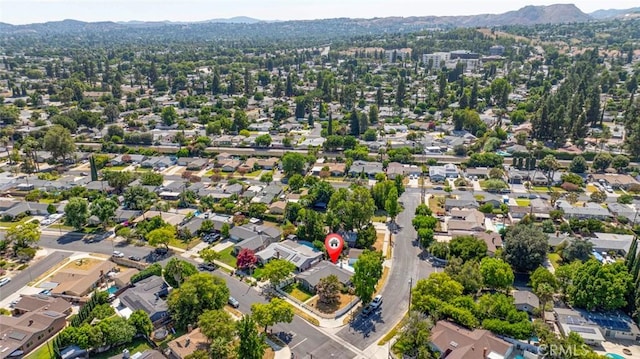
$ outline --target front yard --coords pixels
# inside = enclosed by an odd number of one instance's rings
[[[219,252],[220,256],[219,261],[233,267],[234,268],[236,268],[236,258],[232,253],[233,249],[233,245]]]
[[[329,314],[333,313],[349,304],[353,300],[357,297],[355,295],[345,294],[341,293],[339,302],[334,305],[328,306],[323,303],[318,302],[319,297],[317,296],[310,300],[307,304],[319,310],[320,312]]]
[[[293,283],[283,288],[282,289],[282,290],[298,300],[304,303],[305,302],[313,296],[313,294],[308,291],[303,287],[297,283]]]
[[[30,216],[27,216],[17,221],[1,221],[0,219],[0,227],[5,228],[12,228],[19,225],[23,224],[29,221],[34,217]]]
[[[194,238],[189,241],[184,241],[173,237],[169,243],[169,246],[176,247],[181,249],[186,250],[189,248],[193,248],[196,245],[201,242],[199,238]]]

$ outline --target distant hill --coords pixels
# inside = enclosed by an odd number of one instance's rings
[[[604,9],[598,10],[589,14],[592,17],[599,20],[604,19],[609,19],[621,17],[625,16],[628,14],[640,14],[640,7],[633,7],[635,8],[623,9]]]
[[[262,20],[244,16],[236,16],[238,17],[226,18],[219,18],[201,21],[193,22],[167,21],[169,20],[161,21],[139,21],[135,20],[123,22],[117,22],[118,24],[129,25],[141,25],[164,24],[175,24],[208,23],[220,23],[243,24],[251,24],[263,22]]]
[[[18,25],[0,24],[0,36],[10,34],[27,33],[33,36],[55,36],[55,34],[67,34],[85,36],[97,33],[105,36],[109,32],[116,32],[120,38],[147,38],[155,36],[154,30],[162,28],[163,34],[168,35],[174,34],[183,38],[213,37],[220,39],[231,39],[239,37],[288,38],[307,38],[326,39],[394,32],[407,33],[429,28],[482,27],[489,27],[505,25],[527,25],[553,23],[568,23],[589,21],[594,19],[572,4],[557,4],[546,6],[527,6],[517,10],[499,14],[485,14],[465,16],[436,16],[390,17],[363,19],[340,18],[298,21],[264,21],[247,17],[237,17],[226,19],[214,19],[197,22],[175,22],[167,21],[145,22],[141,21],[88,23],[74,20],[68,20],[38,24]]]

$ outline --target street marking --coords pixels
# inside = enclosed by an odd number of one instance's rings
[[[289,348],[292,350],[294,349],[301,344],[307,340],[309,338],[304,338],[303,340],[291,347]]]

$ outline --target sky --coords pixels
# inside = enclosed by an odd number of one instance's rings
[[[426,0],[171,0],[0,0],[0,22],[15,24],[23,24],[70,19],[85,21],[127,21],[131,20],[152,21],[199,21],[217,18],[227,18],[237,16],[246,16],[264,20],[297,20],[344,17],[359,18],[385,17],[390,16],[467,15],[490,13],[500,13],[518,9],[527,5],[548,5],[556,3],[569,3],[561,0]],[[604,8],[624,9],[640,5],[638,0],[610,0],[606,1],[584,0],[573,0],[574,4],[587,13]]]

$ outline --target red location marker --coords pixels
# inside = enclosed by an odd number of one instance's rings
[[[325,247],[329,255],[332,262],[336,263],[339,257],[344,245],[344,240],[340,235],[335,233],[330,233],[332,234],[327,235],[325,239]]]

